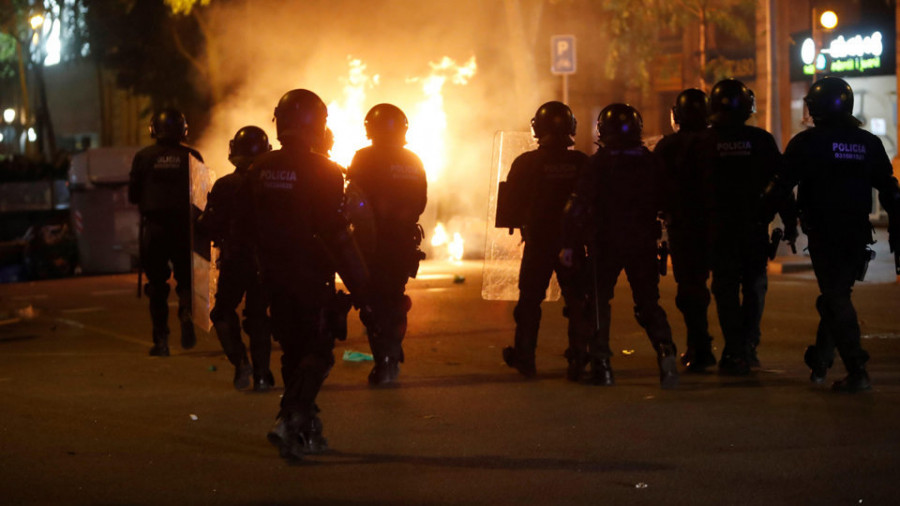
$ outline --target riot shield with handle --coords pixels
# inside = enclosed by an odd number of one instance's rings
[[[518,275],[524,248],[515,212],[510,212],[511,198],[506,193],[504,184],[512,164],[517,156],[537,148],[537,143],[531,132],[516,132],[498,131],[494,137],[492,159],[490,169],[490,187],[487,214],[487,223],[482,286],[482,298],[486,300],[499,300],[514,301],[518,300]],[[554,276],[548,289],[546,299],[554,301],[559,299],[561,292]]]
[[[191,254],[192,318],[195,325],[208,333],[212,328],[212,324],[209,313],[214,305],[218,278],[216,263],[217,250],[211,247],[211,239],[203,233],[202,228],[196,226],[197,219],[206,207],[207,197],[215,179],[213,172],[195,157],[190,156],[191,236],[192,243]]]

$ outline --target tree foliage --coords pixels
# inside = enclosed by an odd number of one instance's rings
[[[195,5],[201,7],[209,5],[211,0],[164,0],[165,4],[169,7],[174,14],[190,14]]]
[[[706,87],[706,81],[720,78],[724,68],[720,58],[710,65],[710,42],[716,33],[726,33],[731,38],[744,42],[751,42],[754,35],[748,27],[747,20],[753,18],[757,4],[756,0],[608,0],[602,8],[610,14],[609,25],[611,36],[607,74],[612,78],[622,79],[629,86],[648,89],[650,84],[649,67],[656,57],[661,56],[658,41],[661,30],[678,33],[694,28],[698,30],[698,45],[696,53],[689,56],[698,60],[697,67],[699,71],[695,85]]]
[[[87,6],[86,18],[92,57],[105,67],[115,73],[118,85],[137,94],[149,96],[153,107],[174,106],[183,111],[191,120],[192,132],[202,128],[209,103],[203,80],[177,46],[173,33],[181,28],[182,37],[179,41],[189,53],[198,54],[202,49],[202,38],[197,35],[196,27],[190,26],[191,18],[172,17],[170,8],[160,0],[83,0]]]

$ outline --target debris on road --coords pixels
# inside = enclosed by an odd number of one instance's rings
[[[367,353],[354,351],[350,350],[345,350],[343,353],[342,358],[344,361],[353,362],[359,362],[372,361],[374,360],[373,355]]]

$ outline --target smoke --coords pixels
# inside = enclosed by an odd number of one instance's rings
[[[516,65],[521,66],[522,50],[509,42],[506,8],[503,2],[459,0],[452,2],[425,2],[398,0],[308,0],[300,1],[256,0],[237,3],[213,3],[208,15],[220,64],[214,79],[226,86],[226,98],[213,110],[210,125],[196,145],[218,177],[234,170],[227,160],[228,140],[244,125],[260,125],[269,135],[274,148],[278,148],[273,121],[273,109],[284,91],[304,87],[318,93],[326,103],[345,101],[344,87],[350,75],[350,60],[357,59],[364,63],[367,77],[379,76],[366,87],[363,109],[382,102],[395,103],[410,116],[410,139],[417,127],[410,112],[424,99],[421,80],[446,56],[461,65],[474,56],[478,69],[466,86],[445,82],[442,90],[447,122],[447,165],[439,180],[430,183],[428,217],[447,222],[453,218],[476,219],[483,223],[487,207],[489,169],[494,132],[501,130],[528,130],[531,115],[543,94],[536,83],[515,82]],[[529,96],[521,97],[523,88]]]

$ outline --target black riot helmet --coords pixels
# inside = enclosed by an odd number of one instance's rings
[[[365,118],[365,125],[367,137],[373,141],[373,144],[379,144],[384,143],[389,144],[402,145],[406,142],[405,138],[408,128],[408,121],[406,116],[401,109],[394,105],[386,103],[382,103],[374,106],[370,109]]]
[[[283,144],[300,144],[310,147],[316,146],[325,132],[327,116],[327,107],[320,97],[311,91],[304,89],[295,89],[284,93],[275,109],[274,118],[278,140]]]
[[[256,157],[272,149],[265,131],[258,127],[254,126],[245,126],[238,130],[233,138],[229,143],[229,155],[228,159],[238,168],[245,168],[249,166]]]
[[[729,78],[718,82],[712,89],[709,97],[710,105],[710,122],[715,125],[741,125],[751,116],[754,101],[750,91],[741,81]]]
[[[577,122],[570,108],[566,105],[557,101],[551,101],[540,106],[531,121],[532,130],[539,144],[560,143],[566,146],[574,145],[572,138],[575,134]]]
[[[149,128],[151,137],[160,142],[181,142],[187,138],[188,130],[188,125],[185,116],[175,108],[168,107],[162,109],[155,114],[151,119]]]
[[[816,123],[852,120],[851,123],[857,121],[852,116],[854,97],[852,89],[846,81],[840,78],[828,76],[817,80],[811,87],[804,99],[810,115]]]
[[[611,147],[627,147],[640,145],[642,132],[642,118],[639,112],[632,106],[622,103],[615,103],[607,106],[600,112],[597,122],[597,127],[600,145]]]
[[[702,90],[695,88],[690,88],[682,91],[676,98],[671,117],[673,130],[695,131],[704,129],[709,125],[708,114],[709,100],[707,95]]]

